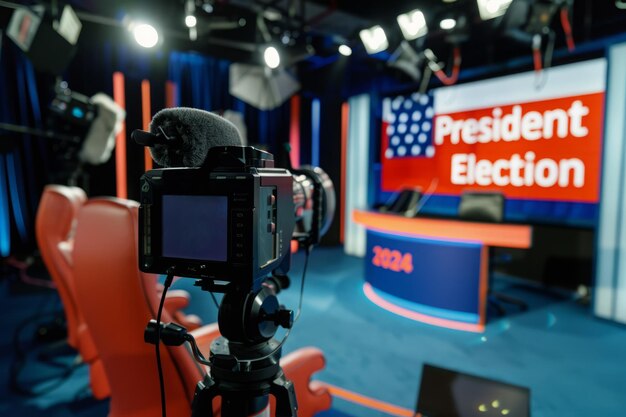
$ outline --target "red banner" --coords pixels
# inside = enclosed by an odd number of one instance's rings
[[[386,191],[394,191],[404,187],[421,187],[426,190],[436,181],[435,193],[457,195],[467,189],[501,190],[508,198],[589,202],[595,203],[599,200],[604,102],[604,92],[594,93],[449,113],[435,114],[431,139],[434,150],[429,156],[388,158],[385,153],[389,146],[388,122],[383,122],[381,161],[383,165],[382,188]]]

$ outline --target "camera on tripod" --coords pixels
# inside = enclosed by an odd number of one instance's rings
[[[294,417],[298,414],[294,386],[285,376],[279,364],[282,346],[288,334],[279,342],[273,338],[279,326],[290,330],[294,322],[294,314],[278,303],[277,292],[289,285],[287,274],[290,268],[292,239],[309,251],[329,229],[334,214],[335,196],[332,181],[321,168],[306,166],[293,171],[275,167],[273,154],[248,146],[235,146],[241,142],[236,128],[220,117],[198,109],[164,109],[154,117],[150,132],[134,131],[133,137],[137,143],[150,147],[155,161],[169,167],[149,171],[142,175],[139,216],[139,268],[145,272],[167,274],[166,289],[174,275],[193,278],[204,291],[225,293],[219,308],[218,323],[221,336],[212,343],[209,361],[205,359],[186,330],[178,325],[160,323],[159,317],[148,324],[143,339],[158,346],[160,342],[170,345],[191,344],[197,360],[210,366],[210,375],[198,383],[193,405],[193,416],[211,415],[211,400],[218,395],[223,399],[221,413],[224,417],[257,415],[268,407],[268,394],[277,398],[277,417]]]
[[[173,269],[176,275],[201,279],[203,288],[215,292],[259,290],[261,284],[270,273],[285,274],[289,271],[291,239],[295,239],[305,246],[317,244],[330,225],[335,203],[332,182],[321,168],[304,167],[293,174],[288,170],[274,167],[273,155],[252,147],[221,146],[210,148],[204,166],[159,169],[148,171],[141,179],[141,204],[139,212],[140,254],[140,269],[145,272],[165,274]]]

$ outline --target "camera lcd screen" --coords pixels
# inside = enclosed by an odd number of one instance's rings
[[[228,196],[167,195],[162,196],[162,253],[164,257],[206,261],[219,261],[223,262],[227,260],[228,225]]]

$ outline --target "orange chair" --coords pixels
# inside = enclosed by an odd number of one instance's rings
[[[61,185],[47,185],[44,189],[36,217],[36,237],[43,260],[55,284],[64,307],[68,334],[67,343],[78,351],[83,361],[90,365],[90,384],[94,398],[103,399],[110,395],[110,388],[95,346],[80,310],[77,306],[73,267],[73,238],[78,212],[87,199],[83,189]],[[199,327],[201,321],[197,316],[184,314],[181,310],[189,304],[189,294],[182,290],[169,291],[165,304],[165,309],[173,313],[176,321],[191,329]]]
[[[74,248],[75,269],[80,307],[90,328],[108,376],[112,392],[109,417],[155,417],[160,415],[159,386],[155,361],[154,346],[146,344],[143,339],[144,330],[149,320],[156,317],[159,300],[156,290],[156,276],[140,272],[138,268],[137,202],[110,198],[91,200],[80,210]],[[162,346],[161,354],[167,401],[167,414],[171,417],[188,417],[196,384],[205,374],[205,369],[195,361],[185,346],[171,347]],[[315,412],[328,409],[332,400],[326,388],[313,388],[308,384],[311,374],[324,366],[323,354],[318,350],[310,348],[286,356],[283,362],[285,374],[296,383],[296,392],[301,411],[300,417],[311,417]],[[207,353],[210,342],[219,335],[217,324],[197,328],[192,332],[203,352]],[[173,320],[165,310],[162,315],[163,323]],[[214,403],[214,415],[219,414],[219,401]]]
[[[47,185],[44,189],[37,212],[36,221],[36,235],[38,246],[44,262],[55,284],[64,307],[68,332],[67,341],[69,345],[77,350],[81,356],[83,361],[90,365],[90,384],[94,397],[100,399],[108,397],[110,392],[105,373],[84,320],[76,303],[76,299],[72,260],[73,238],[77,214],[80,208],[88,198],[81,188],[58,185]]]

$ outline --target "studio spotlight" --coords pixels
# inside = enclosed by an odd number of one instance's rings
[[[397,21],[406,40],[413,40],[418,38],[427,34],[428,30],[424,14],[421,10],[415,8],[415,10],[402,14],[397,17]]]
[[[447,18],[440,21],[440,28],[444,30],[451,30],[455,28],[457,23],[455,19],[451,18]]]
[[[270,46],[265,49],[264,54],[264,59],[265,63],[270,69],[274,69],[278,67],[280,64],[280,55],[278,51],[275,47],[271,46]]]
[[[206,1],[201,6],[205,13],[209,14],[213,12],[214,8],[211,2]]]
[[[153,26],[143,23],[132,25],[131,30],[135,40],[141,46],[145,48],[151,48],[157,45],[159,39],[159,35],[156,29]]]
[[[347,45],[343,44],[339,46],[338,50],[341,55],[346,56],[350,56],[352,53],[352,49]]]
[[[196,26],[197,22],[197,20],[195,16],[193,15],[187,15],[185,18],[185,24],[188,28],[192,28]]]
[[[189,30],[189,39],[196,42],[198,33],[196,28],[197,24],[196,11],[196,0],[187,0],[185,7],[185,24]]]
[[[368,54],[374,54],[383,51],[387,49],[389,45],[384,29],[380,25],[376,25],[368,29],[361,30],[359,34],[362,41]]]
[[[504,15],[506,11],[511,4],[512,0],[477,0],[477,3],[481,19],[484,20],[488,20]]]

